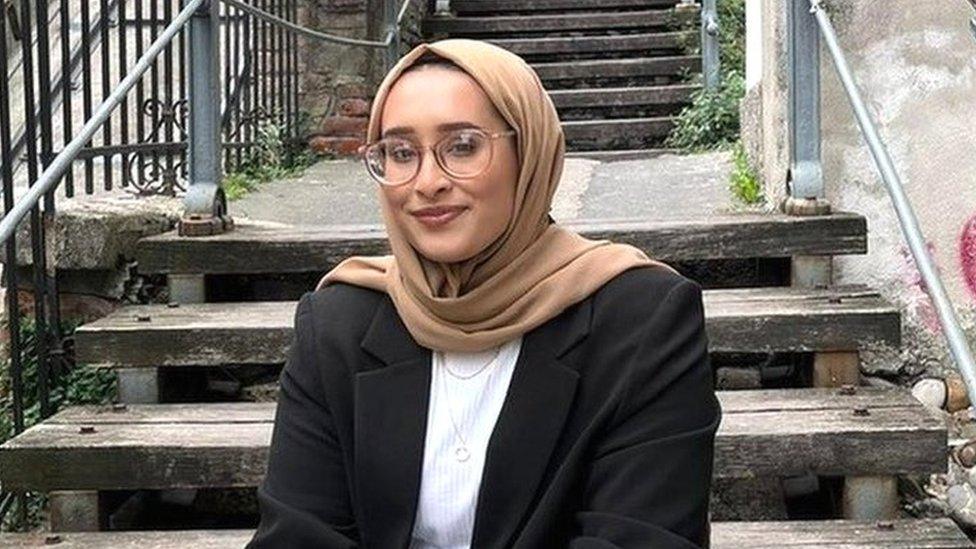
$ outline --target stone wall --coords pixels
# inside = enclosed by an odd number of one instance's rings
[[[967,25],[972,11],[967,2],[946,2],[939,0],[832,0],[826,3],[858,85],[887,145],[949,293],[976,348],[976,99],[976,43]],[[835,281],[865,283],[881,290],[886,297],[902,307],[905,343],[901,351],[883,349],[868,355],[867,372],[912,379],[924,373],[940,376],[952,368],[936,316],[904,240],[888,195],[857,127],[853,114],[827,50],[822,50],[822,101],[823,163],[827,197],[835,210],[856,212],[868,217],[868,255],[837,258]],[[784,3],[776,0],[751,0],[762,4],[760,20],[749,21],[749,33],[761,33],[762,52],[750,52],[749,63],[760,63],[761,80],[750,90],[743,106],[745,124],[743,136],[763,177],[767,194],[775,205],[785,195],[787,171],[785,25]]]
[[[300,45],[302,64],[302,93],[301,108],[311,116],[310,143],[317,152],[342,156],[354,154],[363,142],[373,93],[384,75],[384,49],[358,46],[349,46],[302,38]],[[306,0],[302,10],[300,24],[328,33],[360,39],[380,40],[384,37],[382,0]],[[402,55],[420,41],[420,17],[427,6],[426,0],[406,0],[411,2],[402,27],[400,51]]]

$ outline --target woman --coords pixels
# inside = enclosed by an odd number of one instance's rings
[[[457,547],[687,548],[708,546],[707,514],[714,436],[720,417],[707,355],[700,287],[632,247],[583,238],[556,225],[548,213],[562,170],[565,144],[557,113],[534,71],[516,55],[481,41],[454,39],[417,46],[390,71],[375,96],[364,154],[369,172],[377,180],[392,256],[348,259],[325,276],[316,291],[302,296],[295,317],[295,338],[283,373],[266,480],[258,490],[262,520],[250,547],[402,548]]]

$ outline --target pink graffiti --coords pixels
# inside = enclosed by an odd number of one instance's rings
[[[922,323],[929,331],[937,334],[941,334],[941,326],[937,312],[927,292],[926,285],[916,265],[911,253],[905,246],[899,249],[905,270],[905,282],[912,291],[913,297],[911,304]],[[935,246],[930,242],[925,242],[930,257],[935,257]],[[935,270],[942,271],[937,264]]]
[[[962,269],[962,275],[973,297],[976,298],[976,214],[965,224],[960,237],[960,261]]]

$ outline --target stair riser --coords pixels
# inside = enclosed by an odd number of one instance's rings
[[[625,122],[615,123],[609,122],[589,124],[563,124],[568,150],[632,149],[637,148],[651,148],[662,145],[665,139],[673,128],[673,121],[669,119],[663,119],[650,122]]]
[[[616,36],[559,38],[555,39],[515,40],[498,39],[490,41],[531,61],[549,59],[556,61],[563,61],[568,59],[607,56],[652,56],[670,52],[682,52],[695,47],[698,42],[698,32],[689,31],[652,34],[639,34]]]
[[[535,64],[533,68],[545,84],[553,83],[555,87],[582,82],[612,82],[618,80],[630,81],[653,80],[660,76],[670,80],[681,79],[701,69],[701,59],[697,57],[673,57],[633,61],[613,61],[594,63],[575,63]]]
[[[554,35],[576,33],[596,34],[600,33],[641,32],[669,30],[676,30],[688,27],[697,15],[689,12],[657,11],[653,12],[637,12],[626,14],[596,14],[589,16],[556,16],[540,18],[528,17],[479,17],[457,18],[433,18],[425,20],[422,27],[424,36],[445,35],[456,37],[482,37],[502,35],[509,38],[524,36]]]
[[[675,103],[660,105],[640,105],[585,108],[559,109],[559,116],[562,121],[576,121],[609,120],[632,118],[665,117],[677,115],[689,103]]]
[[[627,108],[650,108],[657,107],[666,108],[673,105],[681,105],[689,102],[694,92],[700,88],[696,86],[681,86],[677,87],[646,89],[594,90],[569,91],[554,91],[550,93],[553,103],[561,112],[576,109]]]
[[[599,10],[623,11],[637,9],[671,9],[677,4],[678,0],[613,0],[607,1],[591,0],[455,0],[451,4],[452,11],[458,15],[479,15],[522,13],[535,13]]]

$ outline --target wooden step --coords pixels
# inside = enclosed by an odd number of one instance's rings
[[[687,73],[700,72],[702,59],[698,56],[671,56],[663,57],[587,60],[547,63],[536,63],[531,65],[549,89],[556,82],[575,81],[596,82],[604,80],[645,80],[651,77],[679,77]]]
[[[422,34],[426,36],[446,34],[454,37],[469,36],[479,36],[518,33],[532,34],[586,32],[591,33],[645,29],[677,29],[691,24],[698,15],[696,10],[645,10],[639,11],[599,13],[570,13],[484,17],[480,16],[472,17],[435,16],[424,19],[422,26]]]
[[[6,489],[39,491],[189,488],[200,487],[250,487],[258,485],[264,474],[273,425],[275,403],[190,404],[129,405],[120,410],[110,406],[69,407],[0,446],[0,480]],[[724,416],[716,438],[715,476],[726,478],[807,474],[842,475],[932,474],[946,471],[947,434],[943,420],[920,404],[904,389],[861,388],[851,396],[834,389],[790,389],[718,392]]]
[[[450,7],[453,12],[459,15],[464,14],[492,14],[508,12],[515,12],[524,13],[546,11],[598,10],[617,11],[628,9],[672,9],[681,0],[453,0]]]
[[[562,123],[568,150],[584,150],[629,149],[647,147],[661,144],[675,126],[675,117],[664,116],[659,117],[582,120],[569,120]]]
[[[638,52],[683,50],[686,46],[696,44],[699,34],[694,31],[675,31],[670,32],[615,35],[566,37],[549,37],[510,39],[492,39],[491,42],[521,56],[529,58],[533,56],[549,55],[554,56],[568,56],[586,54],[604,54],[618,52]]]
[[[842,520],[804,521],[712,522],[711,548],[716,549],[956,549],[972,548],[973,544],[950,518],[936,519],[903,519],[883,522]],[[53,544],[65,549],[177,549],[196,548],[219,549],[240,549],[253,537],[254,530],[175,530],[169,531],[49,533],[15,534],[7,533],[0,535],[0,548],[29,547],[47,547]],[[55,535],[57,542],[47,539]]]
[[[608,239],[637,246],[652,256],[667,261],[820,255],[864,254],[867,250],[867,230],[864,216],[839,212],[821,216],[789,216],[780,214],[712,213],[700,219],[654,221],[642,219],[587,219],[569,220],[561,224],[589,238]],[[291,226],[267,225],[242,221],[231,232],[207,237],[181,237],[174,231],[142,239],[135,250],[139,271],[144,274],[232,274],[247,273],[324,272],[348,256],[387,254],[389,250],[384,225]]]
[[[622,107],[651,106],[683,104],[689,102],[692,94],[701,89],[699,85],[674,85],[672,86],[659,86],[552,90],[548,92],[557,109],[603,108]]]
[[[712,523],[711,549],[925,549],[957,549],[974,547],[971,541],[950,518],[936,519],[905,519],[890,521],[851,521],[847,520],[803,521],[721,522]]]
[[[103,318],[79,327],[74,334],[78,363],[136,367],[175,366],[208,366],[242,364],[279,364],[284,362],[292,333],[295,302],[261,302],[184,304],[174,308],[166,305],[128,305]],[[706,290],[703,297],[710,348],[713,352],[738,352],[856,350],[865,342],[885,343],[897,347],[900,343],[900,317],[898,311],[875,292],[862,286],[845,286],[826,289],[769,288]]]

